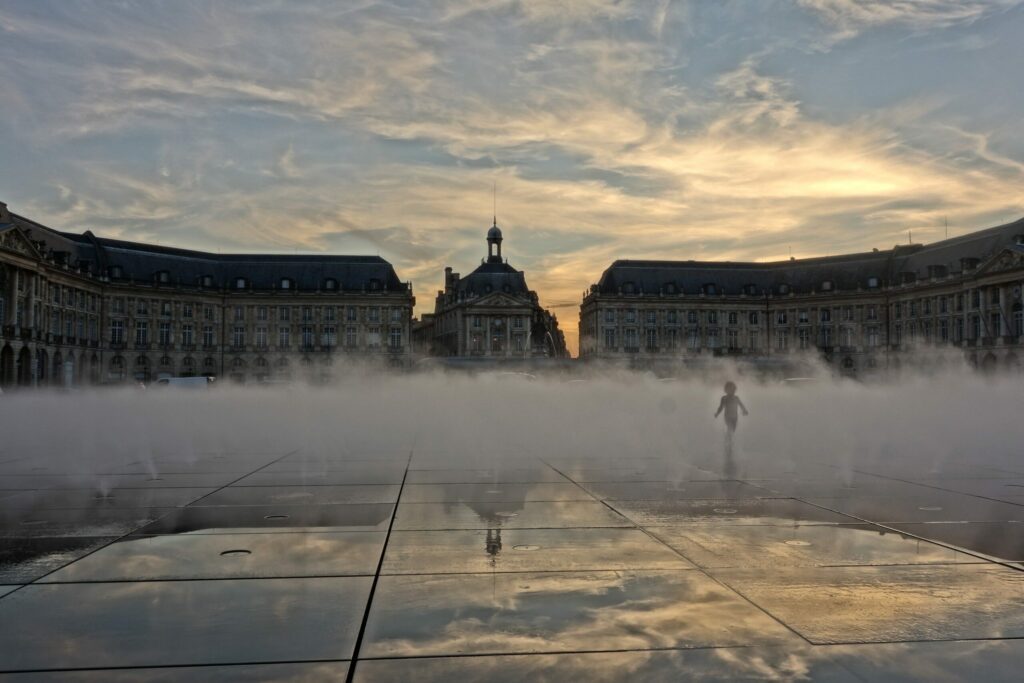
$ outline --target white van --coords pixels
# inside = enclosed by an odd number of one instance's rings
[[[195,377],[164,377],[158,378],[154,384],[159,387],[163,386],[190,389],[206,389],[214,382],[215,378],[203,376]]]

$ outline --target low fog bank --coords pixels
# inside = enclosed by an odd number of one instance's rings
[[[235,387],[215,385],[208,391],[169,388],[96,390],[71,393],[24,391],[0,396],[0,459],[4,473],[73,473],[102,475],[135,464],[154,474],[219,453],[252,460],[254,468],[291,451],[302,451],[311,461],[342,458],[363,459],[429,456],[430,466],[489,468],[535,456],[550,462],[600,461],[600,466],[643,468],[653,458],[678,458],[680,462],[720,472],[725,426],[713,417],[726,379],[736,378],[750,416],[741,418],[734,451],[742,475],[768,478],[790,466],[811,463],[835,465],[840,478],[859,469],[934,476],[968,465],[1024,472],[1022,403],[1024,384],[1019,376],[987,379],[965,369],[932,376],[904,374],[899,380],[867,384],[827,378],[788,384],[774,380],[759,381],[728,372],[686,381],[666,381],[647,374],[601,372],[585,377],[532,377],[505,373],[380,375],[354,374],[332,386]]]

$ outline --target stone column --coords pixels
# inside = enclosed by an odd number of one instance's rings
[[[1008,305],[1010,300],[1008,287],[1004,284],[999,286],[1000,298],[1000,329],[997,333],[1003,338],[1010,336],[1010,317],[1012,313],[1012,306]]]
[[[17,299],[17,278],[18,272],[15,268],[11,267],[7,269],[7,291],[5,292],[6,304],[4,319],[3,324],[6,326],[14,326],[16,323]]]
[[[504,318],[505,334],[505,343],[504,354],[507,358],[512,355],[511,342],[511,316],[507,316]]]

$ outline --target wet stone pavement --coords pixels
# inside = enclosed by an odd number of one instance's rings
[[[1024,642],[1024,472],[966,466],[916,477],[902,469],[844,472],[816,463],[779,463],[730,473],[669,458],[644,457],[619,460],[496,453],[461,459],[430,451],[349,454],[295,452],[282,454],[209,453],[200,458],[129,464],[97,474],[53,472],[14,457],[0,462],[0,679],[15,681],[569,681],[801,681],[1018,681]]]

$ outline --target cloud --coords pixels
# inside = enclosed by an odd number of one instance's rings
[[[429,310],[445,264],[466,274],[484,256],[493,182],[498,185],[498,219],[506,235],[505,253],[575,338],[575,302],[615,258],[772,259],[887,246],[907,231],[933,239],[946,217],[954,233],[1024,214],[1022,152],[1008,135],[1024,106],[1008,99],[988,120],[953,111],[964,82],[899,95],[865,109],[822,106],[831,95],[784,60],[797,53],[825,74],[843,73],[853,89],[878,77],[857,69],[857,45],[812,56],[784,46],[808,39],[805,9],[822,19],[810,33],[812,42],[897,24],[919,30],[970,23],[978,56],[998,43],[980,20],[989,14],[981,3],[808,1],[793,16],[716,6],[699,9],[675,2],[528,2],[517,0],[453,0],[449,2],[288,3],[271,0],[235,5],[181,1],[172,11],[134,6],[10,3],[0,10],[0,75],[6,88],[0,143],[7,201],[13,210],[61,228],[205,249],[379,252],[415,285],[421,313]],[[917,84],[894,60],[886,82]],[[1006,11],[1006,22],[1021,21],[1019,12]]]

